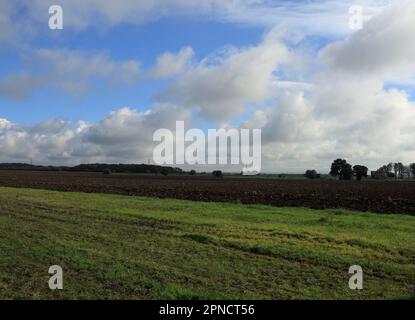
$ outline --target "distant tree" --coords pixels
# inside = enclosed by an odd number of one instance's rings
[[[411,163],[413,164],[410,164],[410,169],[413,176],[415,177],[415,163]]]
[[[352,180],[353,176],[353,170],[351,165],[347,163],[343,166],[343,167],[341,171],[340,172],[340,176],[339,174],[340,180]]]
[[[340,174],[340,172],[345,164],[347,163],[346,160],[338,159],[334,161],[331,166],[330,175],[334,177],[338,177]]]
[[[396,178],[396,176],[393,172],[389,172],[387,175],[388,178]]]
[[[372,172],[372,178],[377,179],[386,179],[387,177],[391,177],[395,175],[392,172],[388,173],[388,166],[384,165],[374,172]]]
[[[109,169],[104,169],[103,172],[104,175],[110,175],[111,174],[111,170]]]
[[[218,178],[222,178],[223,176],[223,175],[222,171],[218,170],[215,171],[214,172],[213,170],[212,175]]]
[[[322,176],[315,170],[307,170],[304,176],[309,179],[318,179]]]
[[[169,170],[165,168],[164,167],[161,171],[161,173],[163,176],[167,176],[169,174]]]
[[[399,162],[398,165],[398,174],[400,179],[403,179],[404,177],[405,165],[404,167],[403,163]]]
[[[389,166],[385,165],[380,168],[380,172],[382,173],[385,178],[388,178],[390,175],[388,171],[388,167]]]
[[[412,171],[410,166],[404,166],[403,173],[404,177],[405,175],[408,180],[412,179],[411,178],[411,175]]]
[[[353,176],[353,170],[351,165],[347,163],[347,161],[342,159],[338,159],[333,162],[331,166],[330,175],[334,177],[339,177],[340,180],[351,180]]]
[[[375,171],[373,171],[371,172],[371,176],[373,179],[382,180],[386,178],[386,176],[384,172],[380,169],[379,169]]]
[[[363,177],[367,177],[368,175],[368,168],[365,166],[359,165],[355,165],[353,168],[353,172],[356,177],[356,178],[359,182],[362,178]]]
[[[396,180],[398,178],[399,166],[399,164],[398,163],[394,163],[393,166],[393,168]]]
[[[194,170],[192,170],[188,173],[193,176],[194,175],[196,175],[196,171]]]
[[[389,164],[385,166],[386,172],[389,177],[392,172],[393,168],[393,163],[389,163]]]

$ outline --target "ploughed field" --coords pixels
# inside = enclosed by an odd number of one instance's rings
[[[9,187],[18,187],[53,190],[142,196],[200,201],[219,202],[228,202],[248,204],[263,204],[281,207],[307,207],[317,209],[338,208],[385,213],[402,213],[415,215],[415,182],[403,181],[360,181],[310,180],[285,180],[237,177],[228,177],[221,179],[208,176],[170,176],[166,177],[149,175],[121,175],[115,174],[106,176],[99,173],[36,172],[14,171],[0,171],[0,186]]]

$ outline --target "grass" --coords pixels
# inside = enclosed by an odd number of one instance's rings
[[[245,206],[236,204],[208,203],[96,194],[69,193],[24,189],[0,188],[0,299],[409,299],[415,297],[415,217],[402,215],[386,215],[336,210],[317,211],[309,209],[277,208],[257,205]],[[348,268],[356,264],[362,266],[364,271],[364,291],[355,291],[348,289]],[[49,267],[56,264],[64,269],[64,290],[52,291],[48,289]]]

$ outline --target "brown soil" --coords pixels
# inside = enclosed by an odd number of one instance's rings
[[[104,193],[182,199],[198,201],[231,202],[237,202],[247,204],[264,204],[282,207],[306,207],[319,209],[332,208],[343,208],[362,211],[369,211],[383,213],[403,213],[415,215],[415,182],[375,181],[362,181],[308,180],[278,180],[254,178],[228,178],[220,179],[208,176],[204,177],[178,176],[167,177],[146,175],[105,175],[97,173],[38,172],[14,171],[0,171],[0,186],[29,188],[96,193]]]

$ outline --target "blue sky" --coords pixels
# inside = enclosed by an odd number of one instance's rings
[[[231,2],[219,0],[155,0],[120,2],[105,0],[15,0],[0,0],[0,161],[27,162],[31,157],[40,163],[75,164],[82,162],[147,162],[153,148],[152,133],[159,128],[174,128],[176,121],[185,120],[188,126],[204,129],[223,127],[262,129],[263,159],[267,171],[299,172],[312,168],[324,170],[334,157],[342,157],[374,168],[390,161],[415,162],[413,123],[415,119],[415,72],[413,31],[415,27],[415,3],[409,0],[362,0],[260,1],[238,0]],[[48,25],[48,9],[53,3],[63,6],[64,30],[49,30]],[[357,4],[361,10],[361,26],[356,29],[351,24],[357,17],[349,10]]]
[[[92,53],[105,52],[113,59],[119,61],[131,59],[139,59],[144,69],[151,68],[157,56],[167,51],[175,52],[186,46],[191,46],[195,52],[195,59],[200,59],[222,48],[230,45],[240,47],[253,45],[260,41],[265,27],[254,26],[236,25],[200,19],[165,18],[158,21],[142,25],[130,25],[124,24],[104,31],[96,27],[89,28],[81,32],[68,29],[52,31],[45,30],[42,36],[35,39],[30,45],[40,48],[79,50],[88,51]],[[89,94],[76,97],[69,96],[61,93],[57,93],[49,88],[36,92],[30,100],[19,100],[0,98],[0,104],[1,116],[10,120],[30,124],[36,123],[48,118],[63,118],[73,120],[83,119],[89,121],[98,121],[115,108],[128,106],[141,110],[147,109],[154,101],[154,97],[167,82],[163,80],[143,81],[136,85],[115,87],[108,90],[93,90]],[[0,58],[2,66],[1,71],[3,75],[20,72],[24,63],[19,56],[21,52],[17,49],[3,48]]]

